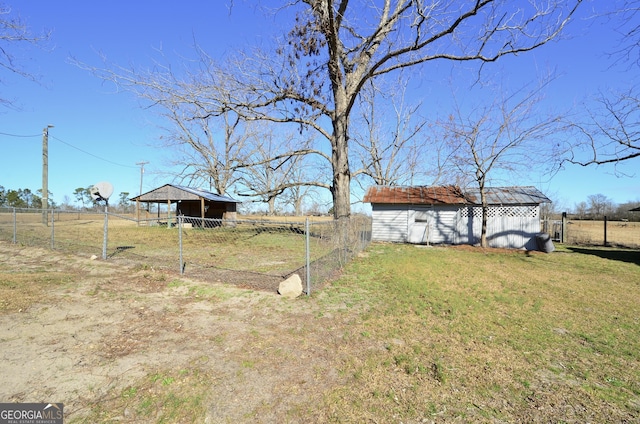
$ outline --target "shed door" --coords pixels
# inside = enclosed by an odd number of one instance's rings
[[[429,226],[428,222],[414,222],[409,226],[408,233],[408,242],[416,244],[425,244],[429,243]]]
[[[452,244],[456,243],[456,214],[459,207],[453,206],[447,206],[427,209],[416,209],[414,212],[414,219],[410,229],[410,242],[426,242],[436,244]],[[426,233],[426,240],[423,238]],[[420,235],[420,241],[417,240]]]

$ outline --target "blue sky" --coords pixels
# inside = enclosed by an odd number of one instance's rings
[[[125,191],[137,196],[140,188],[140,168],[136,163],[146,161],[142,192],[171,181],[162,172],[167,170],[167,158],[172,153],[159,148],[158,140],[162,134],[154,111],[141,108],[137,99],[128,93],[116,93],[113,87],[69,63],[70,56],[95,65],[100,65],[100,52],[121,66],[148,67],[160,48],[169,54],[190,56],[194,37],[211,55],[219,57],[240,48],[268,42],[273,30],[283,23],[268,19],[244,2],[237,0],[231,13],[223,0],[171,2],[122,1],[116,0],[110,2],[22,0],[4,3],[10,5],[35,32],[45,29],[52,31],[51,41],[45,49],[30,48],[13,52],[26,70],[41,77],[38,84],[3,73],[0,94],[3,98],[14,98],[20,110],[0,110],[0,185],[10,189],[28,188],[34,191],[42,187],[42,129],[48,125],[53,125],[49,132],[49,189],[58,205],[68,196],[73,202],[73,190],[102,181],[109,181],[114,185],[115,195]],[[626,86],[640,77],[637,67],[611,67],[604,53],[619,43],[618,35],[604,21],[587,27],[578,18],[567,34],[572,37],[529,54],[507,60],[499,65],[504,74],[523,77],[537,69],[555,69],[559,76],[547,97],[548,103],[561,109],[570,108],[589,94]],[[622,165],[617,169],[634,177],[617,177],[612,166],[588,167],[568,166],[551,180],[542,175],[535,174],[514,184],[536,185],[566,209],[594,194],[603,193],[617,203],[640,200],[640,157]],[[444,89],[433,88],[435,109],[446,94]],[[425,85],[436,88],[444,80],[439,77],[425,78]]]

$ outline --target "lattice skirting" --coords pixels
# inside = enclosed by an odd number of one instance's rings
[[[538,217],[538,206],[508,206],[502,207],[492,206],[487,209],[487,215],[489,218],[500,217],[513,217],[534,218]],[[461,218],[476,217],[482,217],[482,207],[466,207],[459,210],[458,214]]]

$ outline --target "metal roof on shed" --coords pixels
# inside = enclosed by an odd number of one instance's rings
[[[372,186],[368,190],[364,197],[364,203],[389,204],[461,204],[467,203],[460,188],[456,186],[413,186],[409,187],[397,186]]]
[[[471,189],[463,190],[457,186],[414,186],[410,187],[394,186],[373,186],[368,189],[363,202],[375,204],[404,204],[427,205],[477,205],[481,204],[479,189]],[[530,186],[522,187],[485,187],[488,205],[530,205],[551,202],[546,196],[534,187]]]
[[[491,205],[528,205],[546,203],[551,203],[551,200],[533,186],[522,186],[520,187],[486,187],[485,192],[487,199],[487,203]],[[465,190],[465,195],[471,204],[481,204],[480,190],[475,188]]]
[[[171,184],[165,184],[165,185],[130,199],[145,202],[180,201],[183,200],[198,200],[202,198],[210,201],[228,203],[241,203],[235,199],[200,189]]]
[[[242,203],[230,197],[217,194],[199,189],[182,186],[177,186],[177,185],[173,187],[175,187],[191,193],[195,194],[208,200],[221,202]]]

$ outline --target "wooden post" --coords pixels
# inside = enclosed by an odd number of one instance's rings
[[[607,244],[607,216],[604,216],[604,245],[606,248]]]
[[[201,205],[201,217],[202,223],[201,227],[204,228],[205,228],[205,220],[204,222],[205,216],[205,202],[203,197],[200,197]]]
[[[167,213],[167,228],[171,228],[171,217],[170,213],[171,203],[170,199],[167,199],[167,204],[168,208]]]

